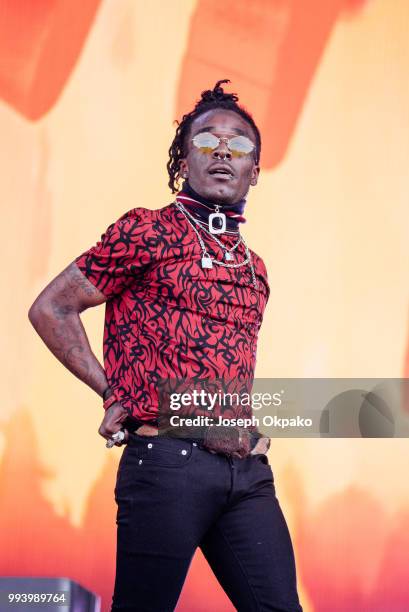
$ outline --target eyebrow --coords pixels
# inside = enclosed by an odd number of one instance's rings
[[[248,134],[246,131],[242,130],[239,128],[231,128],[231,132],[233,132],[239,135],[247,136],[248,138]],[[216,127],[214,126],[207,126],[198,130],[194,135],[196,135],[203,132],[208,132],[208,131],[216,129]]]

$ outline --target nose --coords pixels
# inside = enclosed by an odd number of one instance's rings
[[[232,156],[230,151],[227,146],[226,142],[222,141],[220,141],[218,146],[213,152],[212,156],[216,159],[220,159],[224,160],[226,159],[230,160]]]

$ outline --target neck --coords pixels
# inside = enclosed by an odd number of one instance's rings
[[[190,213],[200,220],[208,222],[209,214],[215,211],[216,206],[219,206],[221,212],[226,215],[226,227],[227,231],[239,231],[239,223],[244,223],[245,219],[243,215],[246,200],[244,199],[232,204],[218,204],[211,200],[204,197],[199,194],[189,185],[188,181],[184,181],[181,191],[177,194],[177,198],[183,205],[187,207]]]

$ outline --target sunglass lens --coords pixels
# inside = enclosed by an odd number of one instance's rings
[[[240,154],[247,154],[252,152],[255,147],[254,143],[248,138],[244,136],[238,136],[229,140],[229,149],[233,152]]]
[[[219,143],[219,139],[216,136],[209,132],[203,132],[196,135],[192,140],[194,145],[198,148],[205,151],[210,151],[216,149]]]

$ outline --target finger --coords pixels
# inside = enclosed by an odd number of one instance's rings
[[[129,434],[128,430],[124,429],[120,430],[124,433],[124,437],[123,440],[119,440],[116,444],[117,446],[121,446],[127,444],[129,439]]]
[[[119,431],[114,432],[108,439],[106,446],[109,448],[115,445],[120,447],[125,436],[124,432],[121,430],[117,430]]]
[[[111,435],[109,439],[107,441],[106,446],[107,448],[111,448],[115,445],[119,446],[121,445],[121,441],[124,437],[124,434],[122,430],[119,430]]]
[[[122,446],[122,445],[127,443],[128,436],[128,432],[124,429],[122,429],[118,432],[116,433],[118,434],[111,437],[116,438],[116,445],[118,446]]]
[[[105,425],[104,426],[100,426],[100,430],[102,431],[102,435],[104,435],[104,437],[110,437],[116,434],[122,429],[120,425],[116,422],[111,422],[113,423],[105,423]]]
[[[104,427],[100,427],[98,430],[99,435],[101,435],[104,439],[109,440],[113,437],[111,436],[116,433],[115,430],[112,430]]]
[[[113,434],[115,434],[117,430],[113,428],[101,427],[100,427],[98,431],[99,434],[106,439],[110,439],[111,438]]]

